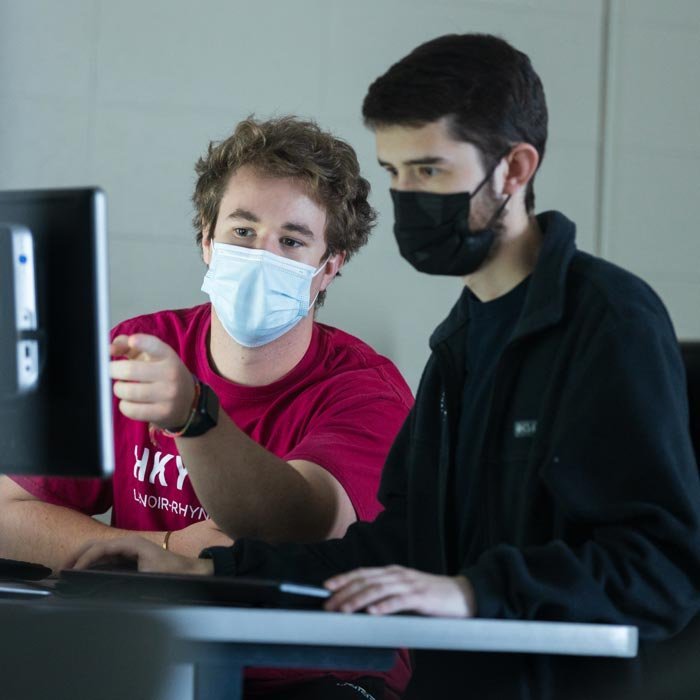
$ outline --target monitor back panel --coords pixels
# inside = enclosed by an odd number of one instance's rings
[[[112,425],[111,385],[108,373],[108,288],[105,195],[98,189],[21,191],[0,192],[0,267],[0,354],[3,358],[0,385],[0,473],[64,476],[107,476],[114,468]],[[12,231],[30,231],[33,247],[36,315],[35,330],[22,329],[15,302],[17,267],[10,264],[10,256],[19,252],[9,241]],[[35,376],[30,366],[21,367],[22,357],[30,358],[30,348],[35,348]]]

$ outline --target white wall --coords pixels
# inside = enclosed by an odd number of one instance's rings
[[[373,200],[382,217],[371,242],[331,289],[319,319],[355,333],[395,360],[415,389],[427,353],[427,336],[458,295],[459,281],[418,275],[398,256],[391,231],[391,211],[386,178],[375,162],[372,136],[361,126],[360,105],[369,83],[419,42],[446,32],[485,31],[499,34],[529,54],[544,83],[550,110],[549,149],[537,181],[538,209],[559,208],[579,223],[579,246],[601,254],[644,276],[663,295],[682,337],[700,337],[700,274],[700,238],[695,220],[696,174],[700,160],[700,100],[696,68],[700,63],[700,2],[691,0],[627,0],[352,0],[304,0],[252,3],[239,0],[202,0],[197,3],[169,0],[0,0],[0,189],[99,184],[109,193],[112,321],[159,308],[189,305],[205,300],[199,289],[204,271],[190,225],[194,162],[210,140],[227,136],[237,121],[253,111],[257,116],[291,113],[312,117],[354,144],[374,189]]]
[[[700,233],[697,216],[700,188],[697,177],[700,155],[700,3],[695,0],[675,0],[663,3],[652,0],[625,0],[614,4],[610,22],[612,50],[609,63],[612,89],[609,100],[609,120],[606,133],[607,145],[601,254],[635,272],[652,284],[670,309],[679,335],[683,338],[700,338]]]

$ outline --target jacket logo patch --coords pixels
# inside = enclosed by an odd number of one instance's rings
[[[514,422],[514,438],[525,438],[534,436],[537,430],[537,420],[523,420]]]

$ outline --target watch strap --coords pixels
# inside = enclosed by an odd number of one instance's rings
[[[174,438],[183,437],[195,437],[203,434],[218,424],[219,401],[214,391],[193,374],[195,389],[191,411],[187,420],[182,427],[174,430],[170,429],[161,429],[162,433],[168,437]]]

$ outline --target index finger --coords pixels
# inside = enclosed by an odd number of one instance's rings
[[[110,345],[110,354],[114,357],[124,357],[133,360],[144,353],[147,357],[143,359],[154,360],[163,359],[175,352],[170,346],[155,336],[147,334],[136,333],[131,335],[119,335],[114,338]]]
[[[85,549],[67,568],[78,569],[85,569],[99,562],[108,556],[106,550],[106,543],[98,542]]]
[[[330,590],[334,591],[346,585],[359,579],[368,579],[377,577],[385,573],[388,567],[374,567],[370,568],[358,568],[345,573],[334,576],[325,581],[323,585]]]
[[[126,356],[129,350],[128,341],[129,336],[121,334],[113,338],[110,344],[110,355],[114,357]]]
[[[130,350],[140,353],[146,353],[153,359],[164,359],[175,352],[169,345],[153,335],[136,333],[128,337],[128,346]]]
[[[103,542],[96,542],[85,548],[82,553],[78,556],[72,567],[76,569],[83,569],[88,568],[105,558],[120,557],[131,559],[138,559],[140,551],[140,544],[137,538],[122,538]]]
[[[100,540],[89,540],[82,545],[77,551],[73,553],[72,557],[65,563],[63,568],[68,568],[66,569],[75,568],[76,561],[83,556],[83,554],[98,544],[100,544]]]

